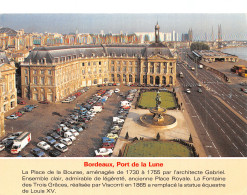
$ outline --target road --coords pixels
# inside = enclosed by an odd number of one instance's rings
[[[186,102],[185,108],[186,107],[196,128],[198,135],[203,145],[208,156],[219,157],[247,157],[247,124],[238,117],[215,97],[214,95],[220,96],[224,101],[228,101],[230,106],[241,112],[246,119],[246,111],[244,106],[243,106],[246,101],[237,91],[231,89],[228,85],[223,83],[219,78],[215,77],[212,73],[202,69],[197,69],[197,78],[195,72],[190,70],[186,65],[182,64],[177,67],[178,74],[181,70],[184,74],[184,78],[178,78],[180,86],[180,91],[183,95]],[[197,88],[198,81],[204,83],[202,88],[203,92],[201,93],[197,92],[198,86]],[[184,92],[188,87],[189,85],[192,86],[190,94]],[[186,58],[190,65],[194,65],[190,61]]]

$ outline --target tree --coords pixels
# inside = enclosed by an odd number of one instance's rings
[[[129,136],[128,131],[125,136],[125,139],[129,139]]]
[[[191,51],[198,50],[209,50],[210,48],[208,45],[202,42],[195,42],[193,43],[192,43],[190,47]]]
[[[156,139],[157,141],[160,140],[160,136],[159,132],[156,136]]]
[[[190,133],[189,142],[193,143],[191,142],[193,142],[191,134]]]

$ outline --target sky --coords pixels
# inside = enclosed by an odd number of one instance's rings
[[[160,14],[152,13],[142,14],[137,13],[133,14],[129,13],[125,14],[112,14],[108,13],[100,14],[93,14],[0,14],[0,27],[8,27],[15,30],[24,29],[26,33],[34,32],[45,33],[43,32],[67,34],[78,30],[79,33],[98,33],[102,30],[106,33],[118,33],[122,30],[124,33],[143,32],[153,32],[155,24],[158,22],[160,26],[160,32],[171,32],[174,30],[181,35],[183,33],[187,33],[190,27],[191,29],[192,27],[194,39],[202,40],[206,37],[211,41],[212,29],[213,29],[215,39],[217,37],[218,25],[221,24],[223,39],[226,40],[247,40],[247,19],[246,14],[236,13],[225,13],[227,14],[220,13],[214,14],[216,13],[172,13]]]

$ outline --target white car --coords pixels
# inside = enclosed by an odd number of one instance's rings
[[[73,100],[69,99],[66,99],[61,102],[63,103],[69,103]]]
[[[75,129],[71,129],[69,130],[74,136],[78,136],[79,134]]]
[[[0,145],[0,151],[4,150],[5,148],[5,146],[4,145]]]
[[[190,94],[191,93],[190,89],[186,89],[186,92]]]
[[[59,143],[58,143],[54,145],[54,148],[62,152],[66,152],[68,149],[68,148],[65,144]]]
[[[201,87],[201,84],[199,83],[196,85],[199,87]]]
[[[117,88],[113,91],[116,93],[120,92],[121,91]]]
[[[11,116],[6,117],[6,119],[18,119],[18,116],[13,115],[9,115]]]
[[[100,155],[98,156],[104,156],[109,155],[113,153],[113,150],[112,149],[100,148],[97,150],[95,150],[95,152],[96,156]]]
[[[60,140],[60,142],[68,146],[69,145],[73,144],[72,143],[71,139],[67,138],[64,138]]]
[[[42,141],[38,143],[37,146],[42,149],[47,150],[48,150],[52,147],[44,141]]]

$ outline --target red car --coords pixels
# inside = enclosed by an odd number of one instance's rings
[[[112,149],[116,146],[115,145],[114,143],[109,143],[105,142],[107,143],[103,143],[101,147],[101,148]]]
[[[44,101],[40,101],[39,103],[44,104],[49,104],[49,102],[45,100]]]
[[[26,105],[26,102],[23,100],[17,100],[17,103],[21,105]]]
[[[17,112],[13,114],[16,116],[21,117],[23,114],[21,112]]]
[[[117,84],[115,83],[113,83],[113,86],[117,86]]]

